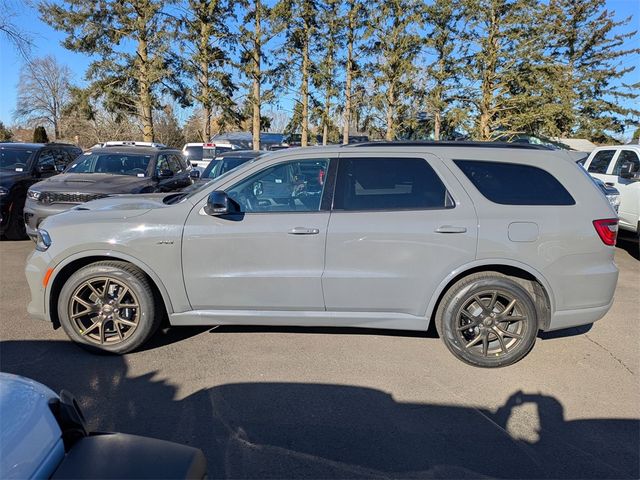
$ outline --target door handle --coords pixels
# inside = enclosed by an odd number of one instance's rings
[[[320,230],[316,228],[299,227],[295,227],[288,231],[289,234],[296,235],[312,235],[319,234]]]
[[[434,231],[437,233],[465,233],[468,229],[465,227],[454,226],[448,225],[444,225],[439,227]]]

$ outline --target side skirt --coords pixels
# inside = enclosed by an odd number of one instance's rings
[[[346,327],[403,330],[428,330],[429,320],[425,318],[402,313],[386,312],[340,312],[318,311],[264,311],[242,310],[198,310],[171,314],[169,323],[173,326],[245,325],[272,326],[327,327]]]

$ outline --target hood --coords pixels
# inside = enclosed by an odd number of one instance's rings
[[[128,175],[120,175],[96,173],[89,174],[73,173],[66,173],[57,175],[37,184],[37,189],[41,191],[56,192],[80,192],[110,194],[120,194],[135,193],[152,182],[151,178],[147,177],[140,177]]]
[[[171,193],[140,194],[130,195],[118,195],[93,201],[87,202],[71,209],[71,211],[113,212],[118,213],[117,217],[126,218],[139,215],[153,209],[168,207],[162,200],[169,195],[175,195],[175,191]]]

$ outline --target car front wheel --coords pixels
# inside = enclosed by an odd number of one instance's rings
[[[485,272],[471,275],[459,281],[448,290],[441,302],[436,315],[436,326],[441,338],[450,351],[458,358],[467,363],[481,367],[500,367],[512,364],[523,358],[533,348],[539,327],[535,305],[527,290],[511,278],[496,272]]]
[[[58,303],[58,313],[61,324],[70,338],[85,348],[121,354],[130,352],[145,342],[156,331],[162,320],[162,307],[156,299],[150,282],[144,273],[130,263],[114,261],[104,261],[88,265],[75,272],[65,283],[61,291]]]

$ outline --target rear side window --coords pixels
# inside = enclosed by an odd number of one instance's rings
[[[441,180],[426,160],[418,158],[340,158],[334,201],[334,210],[374,210],[452,208],[454,204]]]
[[[575,201],[569,193],[559,181],[545,170],[528,165],[486,161],[454,160],[454,163],[458,166],[474,185],[486,198],[495,203],[509,205],[574,205]]]
[[[632,171],[636,172],[640,171],[640,161],[637,154],[630,150],[622,150],[619,155],[614,169],[613,174],[619,176],[622,165],[627,162],[632,163],[634,167]]]
[[[589,165],[588,170],[590,173],[605,174],[609,165],[615,154],[615,150],[604,150],[596,153]]]

